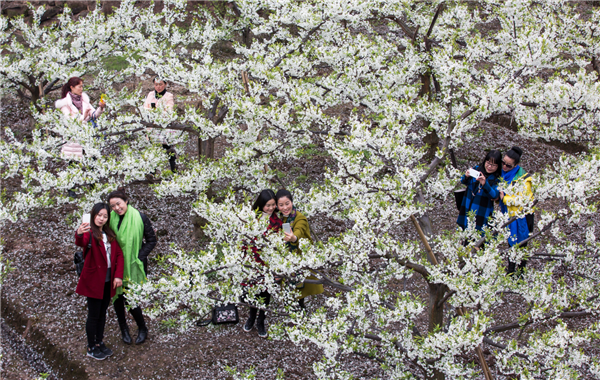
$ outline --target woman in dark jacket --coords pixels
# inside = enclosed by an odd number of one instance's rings
[[[88,343],[87,355],[98,360],[102,360],[114,353],[106,347],[103,341],[106,313],[111,298],[122,285],[124,263],[122,250],[117,242],[115,233],[109,226],[110,210],[107,204],[99,203],[94,205],[91,212],[90,223],[82,223],[77,230],[75,236],[75,244],[84,248],[84,266],[76,289],[76,293],[87,297],[88,313],[86,325],[86,331]]]
[[[472,168],[482,174],[477,178],[472,177],[469,173],[470,169],[461,177],[461,183],[467,185],[466,193],[463,198],[458,217],[457,223],[463,230],[467,228],[468,220],[468,213],[472,210],[475,214],[475,229],[482,231],[488,220],[494,210],[494,200],[499,197],[499,192],[497,189],[501,171],[500,165],[502,156],[500,151],[496,150],[491,150],[485,157],[482,163]]]
[[[154,230],[148,217],[131,206],[128,206],[128,196],[122,191],[118,190],[108,194],[108,201],[112,210],[110,227],[116,232],[116,237],[123,251],[124,261],[124,281],[123,288],[127,287],[129,283],[143,284],[146,280],[148,254],[155,248],[157,242]],[[131,338],[125,315],[125,305],[126,301],[121,287],[113,301],[124,343],[131,344]],[[135,343],[140,344],[144,342],[148,333],[140,306],[129,310],[134,318],[138,327],[138,333]]]

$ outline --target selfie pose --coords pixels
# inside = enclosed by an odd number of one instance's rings
[[[481,164],[467,170],[461,178],[461,183],[467,186],[466,193],[463,198],[458,217],[457,223],[463,230],[467,228],[468,222],[468,212],[475,212],[475,229],[482,231],[488,220],[494,210],[494,200],[498,198],[499,194],[497,187],[501,172],[500,164],[502,155],[500,151],[496,150],[492,150],[486,155]]]
[[[502,161],[502,177],[508,185],[516,184],[521,181],[524,185],[525,193],[514,192],[515,186],[508,187],[512,190],[510,195],[501,191],[499,196],[501,200],[500,204],[502,213],[508,213],[510,218],[522,211],[522,207],[517,202],[524,199],[527,201],[531,200],[533,196],[531,179],[524,169],[518,165],[523,152],[521,148],[515,146],[506,152]],[[529,226],[525,216],[516,220],[509,225],[510,235],[508,242],[511,247],[524,241],[533,230],[533,218]],[[507,273],[515,273],[517,269],[521,270],[525,268],[528,260],[523,260],[518,266],[509,260]],[[524,242],[520,247],[524,247],[528,244]]]
[[[117,289],[121,290],[124,266],[123,253],[116,239],[116,235],[109,225],[110,211],[108,204],[98,203],[91,209],[90,223],[85,222],[80,225],[75,234],[75,245],[83,247],[84,265],[76,289],[76,293],[87,297],[88,314],[86,324],[86,331],[88,343],[87,355],[98,360],[102,360],[114,353],[103,342],[107,310],[111,297],[115,296]]]
[[[147,265],[147,259],[157,242],[155,234],[150,221],[147,216],[128,204],[129,197],[122,191],[118,190],[111,192],[108,196],[109,205],[112,210],[110,224],[111,229],[115,231],[117,240],[123,251],[124,263],[124,282],[122,288],[117,289],[117,294],[113,302],[124,342],[128,344],[132,342],[126,319],[125,308],[126,300],[123,294],[123,288],[127,288],[128,284],[133,283],[141,284],[146,281]],[[138,333],[135,343],[140,344],[146,340],[148,332],[144,319],[140,306],[129,310],[135,320],[138,327]]]
[[[284,238],[289,249],[293,253],[298,254],[302,253],[298,247],[301,239],[306,239],[312,242],[309,225],[306,217],[300,212],[296,208],[293,204],[293,199],[292,195],[289,191],[282,189],[277,192],[276,197],[277,206],[280,212],[280,217],[284,225],[282,225],[285,237]],[[323,293],[323,284],[307,284],[305,283],[301,285],[301,293],[299,297],[299,304],[301,308],[305,309],[305,304],[304,300],[307,296],[320,294]],[[287,233],[285,224],[289,224],[291,229]],[[318,279],[313,276],[308,276],[307,279]]]
[[[265,226],[265,234],[272,232],[276,233],[281,229],[282,221],[277,217],[276,208],[275,193],[269,189],[261,191],[261,192],[251,208],[256,212],[256,216]],[[249,316],[243,328],[247,332],[251,331],[256,321],[257,330],[259,337],[266,338],[268,334],[265,323],[266,312],[250,306]],[[252,256],[252,259],[261,264],[266,265],[260,256],[260,250],[255,244],[256,239],[250,246],[243,246],[244,251]],[[268,307],[270,302],[271,297],[266,288],[255,296],[264,300],[264,308]],[[253,281],[252,283],[242,284],[246,286],[261,286],[260,281]]]
[[[167,86],[167,82],[157,76],[153,79],[154,88],[155,90],[148,93],[144,103],[144,108],[149,109],[156,109],[161,110],[164,112],[172,112],[174,108],[174,95],[166,90]],[[171,172],[176,172],[176,154],[174,146],[168,144],[167,133],[172,138],[176,134],[182,134],[179,132],[170,130],[166,131],[161,130],[150,131],[150,132],[154,140],[162,144],[163,147],[167,152],[169,156],[169,161]]]

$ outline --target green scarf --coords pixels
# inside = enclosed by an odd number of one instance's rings
[[[138,258],[138,254],[141,249],[144,231],[144,226],[139,211],[132,206],[128,206],[126,213],[124,214],[120,229],[118,228],[120,217],[115,211],[111,211],[110,222],[110,227],[116,233],[117,241],[123,252],[124,262],[123,287],[118,287],[114,298],[113,296],[113,302],[117,296],[123,293],[123,289],[130,283],[136,283],[140,284],[146,282],[146,276],[144,270],[142,261]]]

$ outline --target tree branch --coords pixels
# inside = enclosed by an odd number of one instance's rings
[[[282,61],[285,57],[291,54],[302,47],[308,40],[327,20],[323,20],[322,22],[309,31],[299,44],[297,48],[290,49],[289,51],[275,61],[275,62],[271,68],[272,69],[276,68]]]

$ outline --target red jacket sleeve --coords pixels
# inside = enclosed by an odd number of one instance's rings
[[[81,247],[86,248],[89,241],[90,235],[90,233],[89,232],[82,235],[78,235],[76,231],[75,233],[75,243],[76,245]]]

